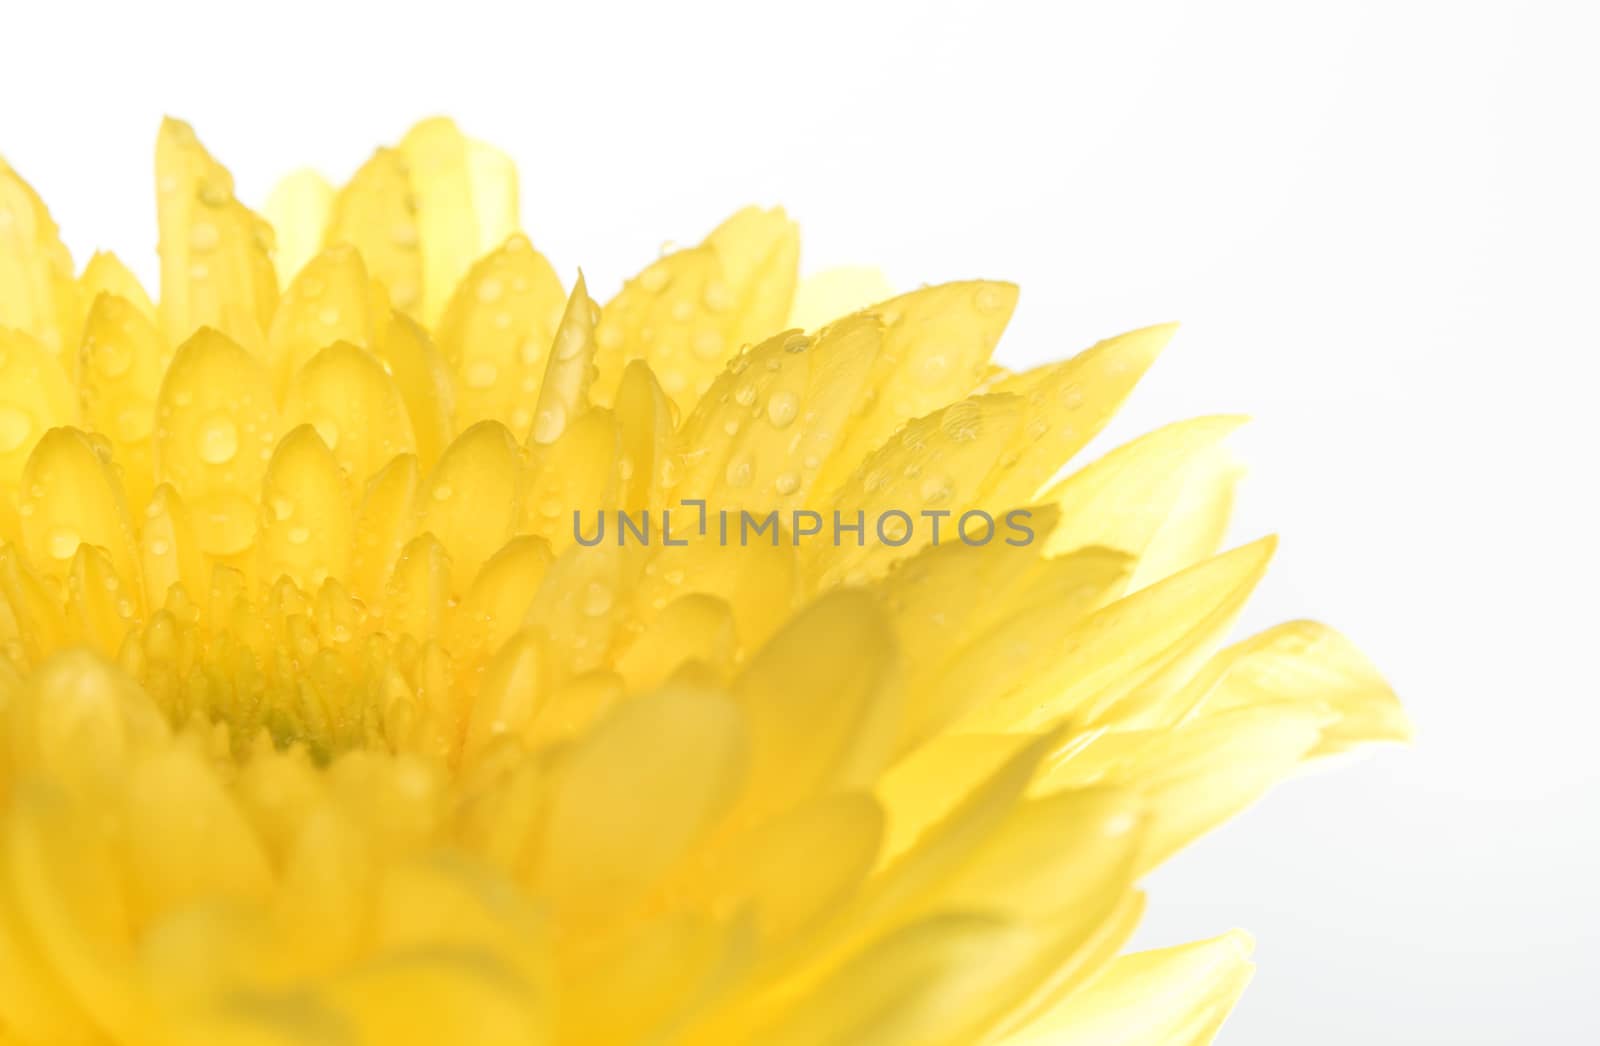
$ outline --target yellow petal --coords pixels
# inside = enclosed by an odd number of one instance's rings
[[[352,536],[351,509],[337,460],[311,425],[302,425],[288,433],[277,446],[266,473],[261,499],[265,508],[258,547],[262,560],[262,578],[268,585],[285,575],[307,592],[318,588],[326,578],[342,574],[349,559]]]
[[[581,270],[556,332],[540,388],[535,419],[529,435],[532,442],[545,445],[555,442],[566,429],[568,422],[587,409],[589,402],[588,392],[594,376],[595,345],[593,323],[597,308],[588,296]]]
[[[142,522],[140,537],[141,562],[148,607],[158,608],[166,604],[171,586],[181,584],[192,599],[204,591],[204,562],[188,511],[175,488],[163,483],[152,494]]]
[[[1202,676],[1210,685],[1196,714],[1205,718],[1234,708],[1247,708],[1283,701],[1325,710],[1332,717],[1310,755],[1318,757],[1338,754],[1365,743],[1406,741],[1410,736],[1410,725],[1394,693],[1374,667],[1346,638],[1324,625],[1306,620],[1281,624],[1222,652]]]
[[[468,429],[452,443],[430,475],[419,498],[417,531],[431,533],[441,542],[455,564],[458,581],[464,589],[485,562],[512,536],[521,466],[520,450],[510,433],[496,421],[485,421]]]
[[[550,446],[537,448],[522,494],[521,528],[543,535],[558,553],[572,546],[580,526],[586,535],[621,502],[620,441],[616,423],[609,410],[592,409],[577,418]]]
[[[828,506],[823,506],[828,521],[860,528],[857,532],[842,533],[838,542],[813,542],[806,546],[808,567],[820,588],[881,575],[894,561],[906,558],[935,540],[935,526],[940,526],[941,542],[967,533],[973,543],[993,539],[979,515],[961,522],[1023,423],[1020,397],[985,395],[964,400],[909,423],[858,466]]]
[[[20,480],[24,465],[36,444],[46,431],[54,426],[75,424],[78,417],[78,400],[58,361],[36,341],[21,333],[0,329],[0,489],[13,489]],[[15,535],[17,520],[11,516],[13,498],[0,499],[5,506],[4,518],[0,518],[0,533]]]
[[[841,266],[815,273],[799,280],[790,314],[783,326],[809,331],[815,330],[830,322],[893,296],[893,286],[881,270],[869,267]]]
[[[875,317],[863,315],[833,326],[814,339],[794,332],[779,334],[735,359],[711,385],[683,426],[679,436],[683,474],[673,493],[680,498],[699,497],[718,509],[745,510],[762,515],[778,509],[780,521],[805,504],[816,476],[829,457],[860,396],[864,381],[878,349],[881,330]]]
[[[335,343],[311,358],[292,381],[283,411],[286,425],[310,424],[333,452],[341,468],[355,481],[363,482],[396,455],[415,451],[409,414],[400,392],[375,355],[347,343]]]
[[[354,1028],[359,1042],[417,1046],[455,1040],[493,1046],[515,1046],[544,1042],[549,1013],[538,993],[502,961],[477,950],[429,948],[401,952],[369,962],[342,977],[324,993]]]
[[[323,177],[313,170],[301,170],[284,177],[272,190],[263,208],[264,215],[274,230],[276,244],[275,267],[281,287],[286,287],[308,262],[321,250],[334,204],[334,187]]]
[[[672,687],[623,704],[568,757],[552,797],[541,875],[545,889],[559,900],[562,917],[583,920],[619,914],[670,867],[736,798],[744,773],[747,745],[744,716],[725,696],[690,689]]]
[[[147,503],[154,481],[152,437],[156,419],[156,402],[162,379],[172,355],[154,323],[137,306],[124,299],[105,292],[96,298],[87,318],[81,351],[80,388],[85,425],[109,439],[132,505],[138,507]]]
[[[416,198],[417,225],[422,255],[422,319],[434,323],[474,262],[517,228],[515,176],[491,149],[465,138],[450,119],[434,118],[419,123],[409,131],[398,147],[407,161],[411,186]]]
[[[1059,721],[1062,716],[1074,714],[1084,722],[1128,720],[1150,705],[1157,704],[1179,688],[1214,649],[1265,570],[1276,543],[1270,537],[1224,553],[1115,603],[1088,617],[1062,637],[1047,679],[1022,681],[1017,689],[973,709],[963,718],[961,729],[976,732],[1032,729]],[[1139,703],[1121,703],[1133,693]]]
[[[10,328],[32,337],[68,368],[76,365],[71,353],[77,340],[80,304],[72,261],[43,202],[6,162],[0,159],[0,328]]]
[[[157,479],[183,491],[202,550],[211,556],[232,557],[254,543],[261,482],[277,436],[277,414],[267,373],[262,362],[216,331],[203,330],[180,347],[164,379],[158,398],[155,462]]]
[[[95,252],[79,277],[82,302],[91,303],[102,293],[111,294],[128,302],[143,316],[155,324],[159,323],[158,311],[139,280],[116,255],[110,252]]]
[[[929,414],[969,394],[980,383],[986,363],[1014,311],[1018,290],[1013,284],[973,280],[928,287],[878,304],[867,309],[884,323],[883,344],[868,378],[863,408],[845,433],[839,454],[819,480],[820,490],[831,491],[844,481],[850,470],[908,420]]]
[[[767,210],[752,206],[742,209],[724,221],[706,237],[705,244],[715,252],[726,288],[708,287],[709,305],[716,306],[720,295],[726,293],[732,301],[733,320],[727,328],[729,348],[756,342],[784,326],[792,306],[797,280],[800,243],[798,227],[780,207]]]
[[[393,567],[412,531],[416,502],[421,482],[420,468],[415,455],[401,455],[381,468],[367,483],[357,514],[352,546],[350,580],[358,595],[372,605],[378,605],[380,595]]]
[[[285,391],[291,379],[323,348],[341,341],[365,348],[375,344],[389,317],[387,302],[369,279],[360,254],[347,245],[335,245],[313,257],[289,286],[272,321],[267,343],[277,391]]]
[[[417,221],[416,204],[405,154],[395,149],[378,149],[338,193],[331,206],[326,235],[327,245],[345,243],[358,248],[371,275],[385,286],[396,308],[415,316],[423,308],[423,257],[419,249],[420,237]],[[445,287],[440,294],[447,294],[451,288]]]
[[[1069,996],[1060,1007],[1042,1017],[1015,1040],[1020,1043],[1062,1046],[1208,1046],[1254,973],[1249,958],[1254,943],[1246,933],[1236,931],[1211,940],[1121,957],[1081,991]]]
[[[799,615],[757,653],[733,686],[750,719],[752,761],[750,802],[756,811],[783,810],[815,794],[869,785],[891,757],[898,737],[903,698],[899,649],[882,613],[867,595],[849,590],[828,594]]]
[[[1050,554],[1097,544],[1134,555],[1137,565],[1127,585],[1132,592],[1214,554],[1225,532],[1237,473],[1222,443],[1244,420],[1236,417],[1206,417],[1167,426],[1119,448],[1052,486],[1040,499],[1059,508],[1061,522],[1044,545]]]
[[[161,313],[163,332],[170,343],[181,343],[203,325],[213,327],[254,351],[263,345],[263,336],[277,303],[278,284],[271,258],[273,232],[266,222],[235,199],[232,176],[203,147],[188,124],[170,118],[164,121],[158,138],[156,161],[161,270]]]
[[[548,261],[520,233],[473,266],[448,304],[438,328],[440,350],[457,380],[456,423],[460,429],[487,418],[505,419],[519,440],[526,438],[534,420],[545,363],[567,299]]]
[[[32,563],[42,571],[64,578],[81,542],[105,548],[117,576],[136,584],[139,577],[134,534],[121,484],[85,434],[75,429],[59,428],[46,433],[28,460],[22,479],[25,492],[19,504],[23,535]],[[127,594],[137,600],[137,591]]]
[[[431,469],[454,435],[454,393],[448,368],[424,329],[406,316],[395,314],[391,318],[383,336],[375,351],[394,381],[406,405],[416,443],[419,460],[424,470]]]

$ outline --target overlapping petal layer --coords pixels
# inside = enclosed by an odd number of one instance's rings
[[[603,305],[553,267],[520,231],[510,163],[443,120],[428,120],[337,188],[310,174],[291,179],[258,217],[186,124],[167,122],[156,150],[162,286],[158,306],[111,254],[76,272],[42,201],[8,166],[0,177],[0,1041],[47,1044],[749,1043],[1207,1042],[1249,975],[1241,937],[1115,959],[1140,914],[1140,875],[1309,760],[1407,734],[1392,693],[1348,643],[1323,626],[1298,621],[1225,648],[1228,630],[1271,558],[1270,540],[1220,551],[1235,473],[1220,443],[1237,421],[1210,417],[1167,427],[1059,479],[1173,333],[1159,326],[1108,340],[1067,361],[1011,375],[989,361],[1017,298],[1009,284],[944,283],[870,305],[882,278],[847,272],[797,286],[798,232],[782,211],[742,210],[693,247],[656,259]],[[751,541],[693,527],[695,507],[778,521]],[[971,540],[962,520],[1020,512],[1032,541]],[[661,527],[651,541],[585,540],[600,514]],[[900,512],[915,529],[838,531],[835,519],[880,521]]]

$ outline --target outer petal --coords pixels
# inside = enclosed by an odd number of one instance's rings
[[[0,159],[0,328],[11,328],[33,337],[68,368],[76,365],[72,356],[80,319],[79,290],[73,277],[72,259],[60,239],[57,228],[40,198],[4,161]]]
[[[1083,990],[1068,997],[1060,1007],[1039,1019],[1011,1042],[1055,1046],[1207,1046],[1213,1039],[1252,975],[1253,966],[1248,960],[1253,944],[1247,933],[1236,931],[1207,941],[1122,957]]]
[[[334,201],[334,190],[330,183],[315,171],[303,170],[286,176],[274,187],[262,211],[275,232],[276,246],[275,266],[281,286],[285,287],[322,248]]]
[[[180,343],[201,326],[213,326],[250,349],[258,351],[277,301],[278,284],[271,257],[273,233],[266,222],[235,199],[232,176],[203,148],[188,124],[170,118],[164,121],[158,139],[156,156],[161,269],[161,314],[164,333],[170,343]]]

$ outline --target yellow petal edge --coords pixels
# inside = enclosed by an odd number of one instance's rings
[[[1027,1043],[1209,1043],[1250,975],[1244,935],[1119,958],[1145,904],[1137,882],[1152,867],[1311,761],[1409,734],[1394,694],[1349,642],[1321,624],[1295,621],[1229,646],[1228,632],[1271,557],[1271,539],[1221,549],[1237,471],[1221,444],[1238,419],[1204,418],[1171,426],[1064,474],[1174,333],[1170,325],[1133,332],[1021,374],[990,361],[1018,297],[1009,283],[959,280],[892,297],[873,269],[845,270],[800,283],[798,228],[782,210],[742,209],[697,244],[662,256],[603,301],[521,232],[516,175],[506,156],[434,118],[378,152],[342,186],[301,172],[255,212],[186,123],[166,121],[155,149],[161,293],[151,296],[116,256],[97,253],[79,275],[39,194],[0,162],[0,1043],[204,1044]],[[799,519],[925,511],[1031,520],[1029,542],[930,540],[925,533],[803,534]],[[778,515],[771,538],[587,542],[572,516],[686,521],[685,505]]]

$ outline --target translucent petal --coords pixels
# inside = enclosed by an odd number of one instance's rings
[[[157,309],[136,275],[112,252],[95,252],[79,277],[82,301],[87,304],[92,303],[102,293],[111,294],[126,301],[153,323],[159,322]]]
[[[581,415],[548,446],[537,448],[523,489],[519,528],[543,535],[558,553],[572,546],[580,526],[588,535],[619,505],[621,496],[620,443],[617,425],[610,411],[595,408]]]
[[[681,597],[665,607],[655,619],[616,660],[616,668],[633,692],[652,689],[663,684],[684,665],[691,662],[710,670],[719,681],[727,678],[738,648],[737,624],[727,602],[716,597],[697,593]]]
[[[68,369],[76,365],[71,353],[77,341],[81,305],[71,257],[60,239],[58,230],[42,201],[5,161],[0,160],[0,328],[9,328],[31,336]]]
[[[1009,395],[972,397],[910,422],[878,450],[861,462],[834,498],[830,509],[846,524],[860,524],[866,529],[860,536],[844,535],[838,545],[814,542],[806,546],[808,567],[820,588],[881,575],[892,562],[906,557],[934,541],[935,520],[942,520],[945,541],[960,524],[966,509],[977,502],[986,480],[1023,424],[1021,398]],[[970,521],[974,541],[983,534],[980,518]]]
[[[1394,693],[1374,667],[1348,639],[1324,625],[1309,621],[1295,621],[1276,626],[1220,653],[1204,675],[1207,686],[1197,716],[1210,717],[1230,709],[1254,707],[1282,701],[1325,710],[1335,718],[1322,728],[1321,738],[1310,754],[1314,756],[1334,755],[1363,744],[1382,741],[1397,742],[1410,739],[1410,725]]]
[[[216,331],[203,330],[179,348],[162,384],[158,399],[155,451],[156,479],[183,491],[202,551],[222,558],[240,553],[254,543],[261,482],[277,436],[277,414],[266,369],[262,362]]]
[[[747,742],[744,718],[736,705],[718,694],[671,687],[623,704],[567,758],[552,797],[541,874],[542,885],[558,901],[562,917],[584,921],[622,915],[736,799],[744,776]]]
[[[985,366],[1015,307],[1018,292],[1015,285],[984,281],[967,281],[927,287],[873,306],[868,310],[884,323],[882,346],[868,377],[862,408],[844,434],[838,455],[819,479],[820,490],[831,491],[847,478],[852,468],[880,445],[907,420],[927,415],[969,394],[981,381]]]
[[[778,509],[783,520],[805,503],[818,472],[829,457],[859,398],[882,335],[876,317],[863,315],[831,327],[815,339],[793,332],[778,335],[736,358],[711,385],[678,434],[683,474],[673,493],[681,498],[698,497],[719,509],[765,513]]]
[[[1245,420],[1237,417],[1207,417],[1166,426],[1117,449],[1052,486],[1040,499],[1059,508],[1061,524],[1051,533],[1045,547],[1052,554],[1095,544],[1118,549],[1134,555],[1137,566],[1128,583],[1131,592],[1215,554],[1226,529],[1237,471],[1221,442]]]
[[[1249,957],[1254,942],[1240,930],[1209,940],[1119,958],[1083,990],[1068,997],[1059,1008],[1043,1016],[1014,1041],[1019,1043],[1062,1046],[1208,1046],[1254,972]]]
[[[396,309],[417,316],[423,308],[423,261],[417,217],[417,201],[413,193],[406,155],[395,149],[378,149],[338,193],[331,206],[325,241],[330,245],[345,243],[358,248],[371,275],[385,286]],[[453,288],[442,288],[441,297]]]
[[[440,349],[456,380],[456,425],[462,429],[482,419],[504,419],[520,441],[526,438],[533,424],[546,361],[567,300],[551,264],[519,233],[474,265],[450,300],[437,329]]]
[[[203,325],[213,327],[250,349],[258,351],[277,302],[278,284],[271,257],[273,242],[271,226],[236,200],[232,177],[203,147],[188,124],[170,118],[164,121],[158,138],[156,155],[161,271],[161,313],[163,332],[170,343],[181,343]]]
[[[1072,713],[1083,723],[1131,718],[1140,706],[1118,703],[1133,693],[1148,706],[1180,687],[1210,654],[1264,572],[1276,543],[1270,537],[1225,553],[1119,601],[1090,616],[1059,639],[1060,647],[1046,681],[1032,681],[973,709],[963,718],[961,729],[979,732],[1037,728]]]
[[[827,595],[798,615],[754,656],[733,687],[749,718],[752,752],[750,802],[755,811],[784,810],[813,795],[870,785],[895,751],[904,701],[899,649],[882,611],[865,594],[847,590]]]
[[[281,179],[269,195],[263,209],[264,216],[273,228],[276,242],[275,266],[281,287],[285,287],[321,249],[334,205],[334,187],[323,177],[313,170],[300,170]]]
[[[881,270],[869,267],[842,266],[814,273],[799,280],[789,318],[781,326],[813,331],[834,320],[863,309],[893,296],[893,286]]]
[[[716,308],[724,292],[731,298],[734,319],[728,330],[729,348],[756,342],[782,328],[791,310],[797,282],[800,243],[798,227],[780,207],[767,210],[754,206],[742,209],[724,221],[706,237],[705,244],[715,252],[726,288],[708,287],[709,306]]]
[[[434,118],[419,123],[408,132],[398,148],[407,161],[411,186],[416,198],[416,219],[422,255],[422,318],[430,324],[437,321],[471,264],[517,228],[515,173],[496,160],[493,151],[464,137],[450,119]]]
[[[1101,430],[1176,331],[1175,323],[1136,330],[1101,342],[1065,362],[1043,366],[999,381],[990,390],[997,394],[1012,394],[1022,397],[1023,422],[1000,458],[1000,466],[990,477],[978,502],[997,510],[1034,501],[1041,487],[1079,450]]]

